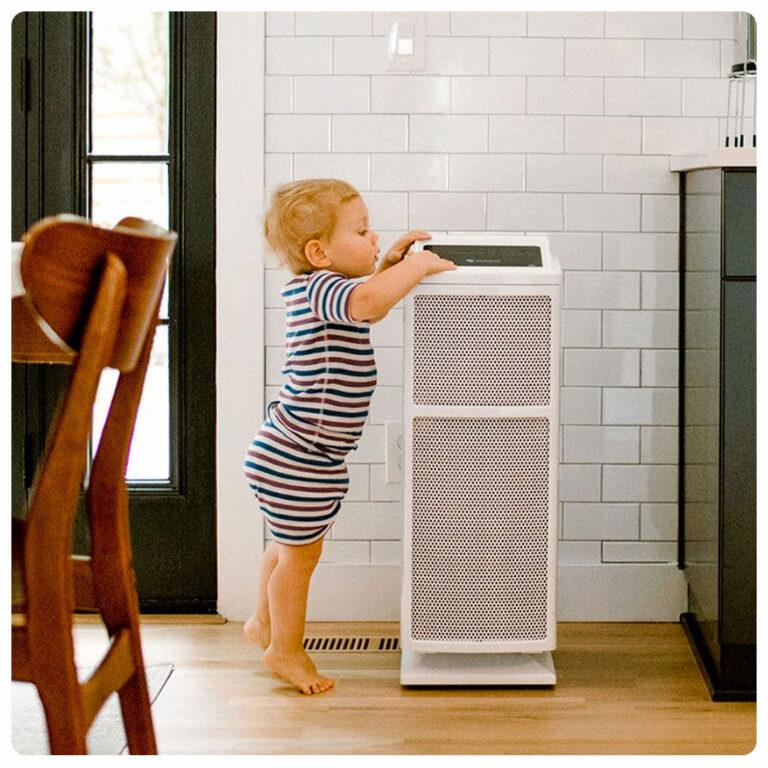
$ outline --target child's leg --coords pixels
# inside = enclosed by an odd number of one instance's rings
[[[270,622],[268,592],[268,584],[272,573],[278,562],[278,545],[272,540],[265,550],[262,562],[259,581],[257,603],[255,612],[244,625],[244,632],[247,637],[258,645],[264,650],[268,647],[270,640]]]
[[[265,664],[276,674],[297,686],[304,693],[320,693],[332,687],[335,681],[320,675],[311,659],[303,649],[303,642],[310,578],[319,559],[322,548],[322,539],[310,544],[297,546],[276,543],[278,560],[268,583],[268,591],[271,628],[271,642],[264,655]]]

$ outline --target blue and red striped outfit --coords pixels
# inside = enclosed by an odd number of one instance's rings
[[[333,524],[349,485],[345,456],[357,447],[376,384],[376,368],[368,321],[354,321],[349,314],[351,292],[361,282],[325,269],[294,277],[281,292],[287,308],[286,361],[281,373],[288,378],[277,398],[267,407],[267,417],[248,450],[245,462],[246,478],[257,497],[272,537],[284,544],[307,544],[322,538]]]

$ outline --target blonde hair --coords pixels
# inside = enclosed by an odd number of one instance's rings
[[[307,261],[304,251],[306,243],[311,240],[331,237],[337,221],[339,210],[344,203],[361,195],[350,183],[335,179],[308,179],[285,184],[275,190],[264,223],[264,232],[267,242],[294,274],[310,273],[314,267]]]

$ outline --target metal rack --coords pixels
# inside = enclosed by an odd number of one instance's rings
[[[747,59],[743,62],[732,65],[729,76],[725,147],[744,147],[744,121],[746,109],[747,89],[747,82],[752,83],[752,147],[756,147],[756,129],[757,95],[756,83],[757,63],[755,59]],[[731,121],[733,121],[733,136],[730,131]],[[734,106],[732,115],[732,102]],[[735,92],[735,102],[733,97]]]

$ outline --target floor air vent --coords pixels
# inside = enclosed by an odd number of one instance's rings
[[[395,652],[400,650],[399,638],[395,637],[306,637],[303,644],[304,650],[316,652]]]

